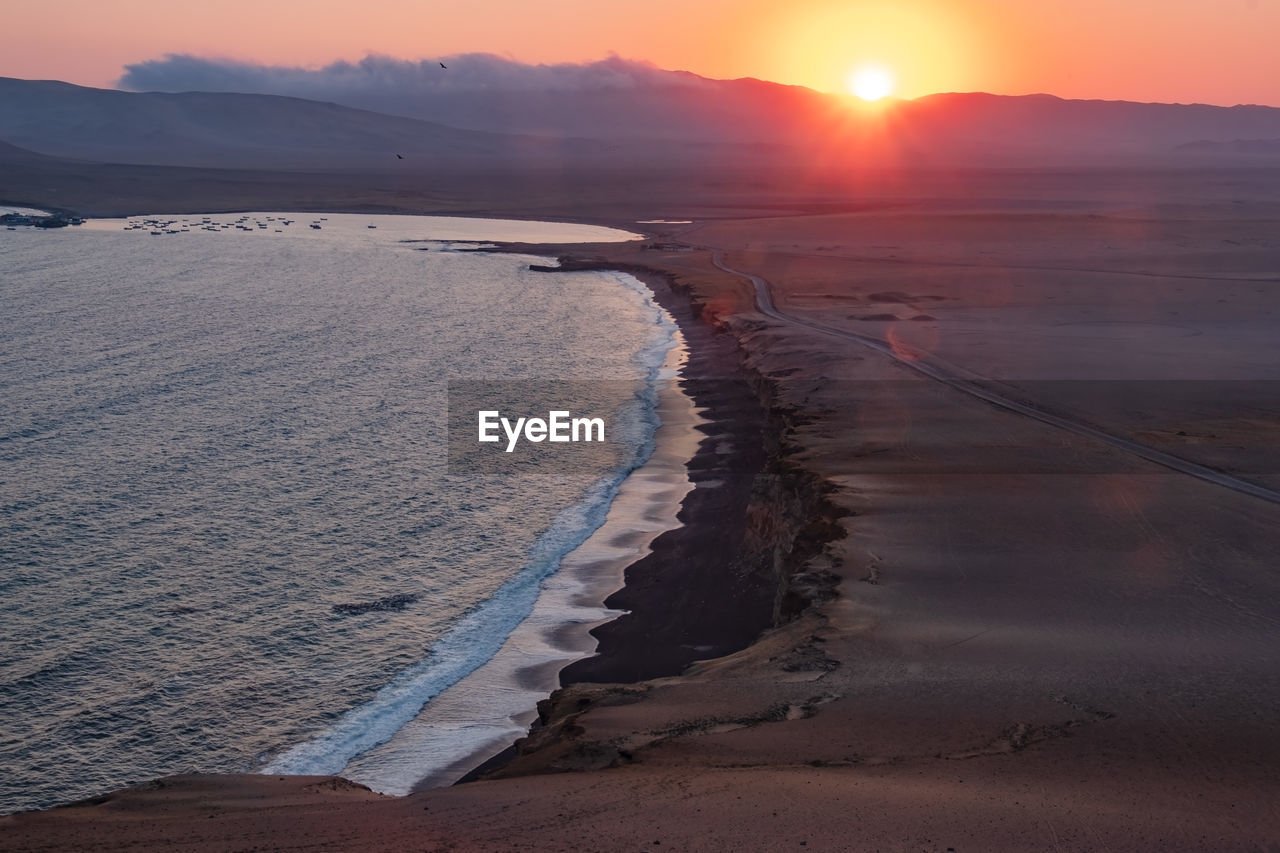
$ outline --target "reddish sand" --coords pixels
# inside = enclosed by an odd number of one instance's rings
[[[678,666],[694,587],[708,616],[732,626],[739,601],[767,592],[775,626],[746,648],[646,682],[570,685],[542,705],[543,724],[483,780],[394,800],[314,779],[185,777],[75,807],[0,819],[0,848],[55,849],[904,850],[1273,850],[1280,837],[1280,617],[1280,504],[1168,469],[1119,448],[988,404],[923,376],[880,352],[805,323],[872,336],[995,382],[1002,390],[1126,440],[1154,445],[1265,487],[1277,487],[1280,359],[1280,211],[1271,174],[1151,178],[1140,194],[1129,176],[1011,178],[872,200],[845,212],[777,198],[727,203],[701,219],[685,201],[649,205],[638,218],[696,219],[692,225],[661,226],[644,245],[565,248],[586,263],[641,266],[670,275],[703,319],[727,332],[768,411],[745,505],[708,502],[722,477],[702,481],[689,498],[704,502],[683,537],[729,531],[749,545],[717,562],[692,546],[662,556],[661,581],[628,587],[638,613],[595,673],[645,665],[645,643],[662,650],[655,672]],[[712,264],[718,251],[728,267],[766,279],[783,320],[756,312],[751,283]],[[683,602],[671,620],[644,615],[666,597]]]

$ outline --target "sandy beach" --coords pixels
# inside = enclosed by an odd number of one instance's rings
[[[759,186],[746,190],[658,184],[629,196],[606,186],[569,197],[531,193],[510,215],[573,218],[646,230],[643,243],[510,248],[638,274],[680,323],[689,348],[684,387],[707,418],[677,530],[661,535],[605,605],[632,612],[595,630],[600,654],[567,667],[529,736],[458,784],[392,799],[328,777],[179,776],[59,809],[0,818],[0,849],[667,850],[1272,850],[1280,836],[1280,576],[1280,506],[1266,495],[1280,486],[1280,356],[1272,330],[1280,300],[1280,214],[1273,172],[1250,174],[1001,173],[867,184],[857,192]],[[903,363],[918,358],[949,367],[1002,395],[1119,440],[1111,444],[963,393]],[[1257,487],[1254,494],[1173,469],[1124,448],[1126,442],[1157,449]],[[501,212],[497,189],[420,205],[423,211]],[[762,310],[752,276],[765,282],[773,311]],[[687,224],[635,225],[635,219],[693,220]]]

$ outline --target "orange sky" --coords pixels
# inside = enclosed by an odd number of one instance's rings
[[[842,92],[849,70],[865,62],[878,62],[893,68],[905,98],[938,91],[1047,92],[1068,97],[1180,102],[1280,104],[1280,0],[865,0],[407,0],[65,0],[6,2],[0,34],[0,76],[61,79],[88,85],[111,86],[125,64],[179,52],[280,64],[317,65],[374,52],[409,59],[476,51],[497,53],[526,62],[585,61],[613,54],[714,77],[750,76]]]

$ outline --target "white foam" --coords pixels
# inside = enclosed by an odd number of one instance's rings
[[[555,674],[564,663],[590,653],[586,628],[613,614],[596,603],[584,603],[593,570],[603,566],[613,573],[643,554],[653,536],[675,525],[674,513],[688,486],[682,463],[678,468],[686,489],[669,496],[672,474],[640,468],[653,456],[658,425],[659,386],[674,372],[667,364],[680,339],[672,317],[654,303],[645,285],[628,275],[617,272],[610,277],[634,293],[653,314],[655,329],[653,344],[635,356],[650,380],[618,422],[632,427],[620,437],[634,451],[624,468],[598,480],[579,503],[563,510],[535,543],[525,568],[490,598],[471,610],[433,646],[427,657],[398,676],[368,702],[344,714],[330,729],[274,758],[261,772],[272,774],[342,774],[384,793],[405,794],[422,778],[438,777],[455,767],[452,782],[468,768],[456,766],[469,756],[496,752],[526,730],[537,701],[554,688]],[[655,522],[653,512],[610,511],[624,485],[643,507],[652,497],[655,482],[671,516]],[[614,544],[618,530],[601,531],[607,517],[624,518],[627,529],[644,532],[628,546]],[[577,642],[567,645],[555,638],[561,627],[582,624]],[[541,669],[541,678],[528,677],[533,669]],[[556,574],[562,565],[575,569]],[[430,713],[419,714],[431,702]]]

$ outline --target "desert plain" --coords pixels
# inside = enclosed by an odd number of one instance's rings
[[[609,681],[607,661],[544,701],[532,735],[465,783],[391,799],[332,778],[192,775],[158,780],[68,807],[0,818],[0,848],[134,850],[1280,850],[1280,451],[1280,171],[1258,170],[978,170],[800,180],[626,181],[431,184],[431,193],[402,178],[345,182],[152,171],[150,182],[58,173],[57,204],[91,213],[231,209],[386,210],[570,219],[639,229],[646,239],[629,244],[537,247],[565,262],[633,270],[683,308],[693,356],[687,374],[710,419],[702,452],[720,461],[697,469],[685,536],[726,526],[770,553],[739,574],[756,595],[716,594],[724,580],[698,581],[713,555],[671,548],[657,587],[633,567],[634,621],[651,623],[649,642],[680,646],[691,622],[732,628],[739,600],[772,602],[753,642],[659,676]],[[716,426],[715,384],[746,379],[765,414],[747,430]],[[663,623],[663,590],[688,589],[678,622]],[[731,354],[699,362],[699,335]],[[1192,471],[1173,469],[1143,450],[1186,460]],[[756,460],[743,470],[735,461],[751,444]],[[722,488],[737,488],[737,500],[711,499]]]

